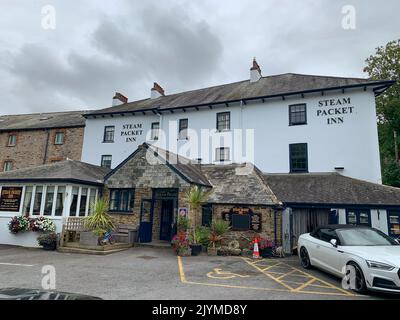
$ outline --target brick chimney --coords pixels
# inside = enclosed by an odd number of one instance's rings
[[[261,73],[261,69],[256,60],[256,58],[254,58],[253,61],[253,65],[251,69],[250,70],[250,82],[253,83],[258,81],[262,77]]]
[[[116,92],[114,98],[113,96],[113,101],[112,105],[115,106],[116,106],[127,103],[128,102],[128,98],[122,94],[118,92]]]
[[[151,90],[151,99],[155,99],[161,97],[161,96],[165,96],[165,92],[163,88],[157,83],[155,81],[153,88]]]

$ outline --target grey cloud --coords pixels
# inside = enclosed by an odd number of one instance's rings
[[[213,71],[217,73],[218,63],[222,55],[222,45],[206,23],[191,21],[186,13],[182,11],[178,14],[171,11],[162,11],[152,7],[142,9],[140,17],[142,31],[132,27],[127,16],[123,17],[123,23],[115,23],[110,16],[104,18],[90,37],[90,45],[97,51],[90,55],[75,49],[63,54],[56,49],[33,43],[24,44],[17,54],[12,57],[9,73],[16,79],[16,85],[11,89],[21,105],[28,106],[29,111],[50,111],[61,105],[64,109],[100,108],[107,107],[115,90],[121,90],[131,98],[146,98],[150,93],[150,89],[153,81],[158,81],[169,91],[185,88],[208,77]],[[142,30],[149,30],[144,34]],[[72,101],[78,105],[71,105]]]

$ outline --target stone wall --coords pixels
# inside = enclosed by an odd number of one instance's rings
[[[281,228],[282,212],[278,210],[278,211],[270,207],[260,206],[245,206],[252,210],[255,214],[261,214],[261,218],[262,228],[261,232],[256,232],[251,230],[247,231],[231,231],[226,235],[222,245],[227,245],[230,241],[235,240],[239,241],[241,248],[248,248],[251,242],[256,235],[260,234],[264,237],[267,237],[270,241],[275,241],[275,221],[274,217],[276,214],[276,241],[278,246],[282,245],[281,244]],[[222,214],[229,211],[236,206],[232,205],[213,205],[213,220],[218,219],[222,219]]]
[[[14,170],[19,169],[38,166],[56,161],[64,160],[68,158],[74,160],[81,160],[84,130],[84,127],[78,127],[76,128],[66,128],[50,129],[46,130],[42,129],[38,130],[20,131],[4,132],[0,133],[0,170],[3,171],[5,161],[12,161]],[[58,145],[54,144],[56,132],[64,132],[64,144]],[[15,146],[8,146],[8,139],[11,134],[17,136],[17,142]]]

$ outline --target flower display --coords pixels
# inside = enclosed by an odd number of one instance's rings
[[[14,216],[8,224],[9,231],[14,234],[21,232],[27,231],[38,232],[55,232],[56,228],[54,222],[50,219],[46,217],[40,216],[36,218],[29,218],[25,216]]]
[[[29,219],[29,230],[33,232],[54,232],[56,228],[54,222],[50,219],[46,217],[41,216],[37,218],[33,218]]]
[[[20,232],[28,231],[29,229],[29,220],[27,217],[23,216],[15,216],[17,217],[13,217],[11,221],[8,223],[8,227],[11,233],[16,234]]]

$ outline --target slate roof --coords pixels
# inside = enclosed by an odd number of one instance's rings
[[[77,161],[69,160],[58,162],[51,164],[5,172],[0,173],[0,182],[21,182],[50,181],[83,183],[87,184],[102,185],[104,177],[110,170],[109,169]]]
[[[286,204],[314,204],[361,205],[371,205],[400,206],[400,189],[383,185],[372,183],[343,176],[337,173],[326,173],[316,174],[265,174],[264,176],[266,181],[278,199]]]
[[[42,113],[31,114],[15,115],[10,115],[0,116],[0,131],[25,130],[45,129],[52,128],[85,127],[85,119],[82,115],[86,112],[82,111],[72,111],[70,112]]]
[[[257,168],[246,168],[246,164],[233,164],[231,165],[203,165],[201,169],[208,179],[213,187],[210,192],[208,200],[209,203],[232,204],[265,205],[279,206],[280,203],[269,187],[265,183],[262,176],[259,172]]]
[[[198,164],[194,164],[194,161],[187,158],[161,148],[157,148],[144,142],[143,146],[155,152],[165,160],[167,161],[169,166],[175,171],[179,173],[184,176],[187,181],[193,184],[202,185],[202,186],[211,187],[211,185]]]
[[[125,113],[129,112],[153,110],[159,110],[159,111],[186,107],[205,106],[212,104],[231,102],[237,102],[244,99],[279,96],[306,92],[320,91],[321,89],[338,88],[369,85],[377,87],[383,84],[384,89],[395,83],[392,81],[377,81],[366,79],[307,75],[289,73],[285,74],[269,76],[261,78],[258,82],[252,83],[248,80],[239,82],[206,88],[163,96],[156,99],[145,99],[132,102],[91,112],[84,116]]]

